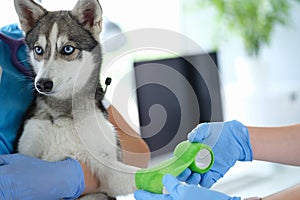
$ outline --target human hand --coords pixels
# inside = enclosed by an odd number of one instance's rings
[[[164,176],[163,180],[163,184],[169,193],[170,194],[156,194],[141,190],[139,190],[135,191],[134,196],[137,200],[193,200],[199,197],[199,199],[204,200],[241,200],[241,198],[237,197],[231,197],[225,194],[202,187],[201,187],[194,185],[184,185],[179,182],[176,178],[169,174],[168,174]]]
[[[65,198],[66,199],[71,199],[79,197],[82,193],[84,189],[84,176],[79,162],[69,158],[63,161],[51,162],[46,161],[20,154],[12,154],[8,155],[0,155],[0,199],[21,199],[25,200],[38,199],[49,200]]]
[[[242,124],[235,120],[234,121],[220,122],[207,123],[203,123],[199,125],[193,130],[192,130],[188,136],[189,142],[198,142],[206,144],[212,147],[214,154],[214,163],[211,169],[206,173],[196,177],[199,179],[192,178],[197,176],[189,170],[184,171],[184,173],[179,176],[179,180],[189,182],[195,184],[198,182],[201,186],[210,188],[214,183],[218,180],[238,161],[252,161],[253,157],[252,153],[252,149],[249,138],[248,129]]]

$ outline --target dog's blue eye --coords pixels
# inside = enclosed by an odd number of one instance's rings
[[[75,47],[68,45],[64,47],[63,46],[62,54],[69,55],[70,55],[75,51]]]
[[[37,55],[42,55],[43,54],[43,50],[42,47],[38,46],[37,46],[33,48],[35,49],[34,50]]]

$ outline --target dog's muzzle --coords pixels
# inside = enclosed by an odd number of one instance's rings
[[[37,81],[35,87],[36,85],[36,89],[40,92],[43,93],[47,93],[51,92],[51,91],[53,88],[53,81],[52,81],[48,79],[41,79]]]

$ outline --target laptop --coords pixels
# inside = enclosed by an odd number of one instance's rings
[[[216,52],[205,53],[162,59],[142,61],[136,61],[133,63],[134,67],[135,81],[137,91],[137,99],[139,118],[141,136],[149,146],[152,157],[163,154],[172,153],[177,144],[187,139],[187,134],[200,123],[218,121],[223,121],[222,99],[221,96],[219,72]]]

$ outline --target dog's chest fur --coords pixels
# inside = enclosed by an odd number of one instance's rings
[[[113,128],[106,120],[103,116],[103,113],[96,106],[96,104],[91,101],[89,106],[85,105],[72,110],[72,103],[70,99],[68,102],[52,101],[43,97],[38,97],[33,108],[30,110],[32,116],[25,122],[23,134],[19,142],[19,151],[33,156],[52,161],[62,160],[63,159],[70,156],[77,159],[83,159],[82,157],[90,154],[93,149],[89,148],[96,145],[97,150],[93,151],[94,156],[100,156],[103,161],[106,159],[111,160],[116,160],[118,148],[115,134]],[[94,138],[89,141],[89,137]]]

